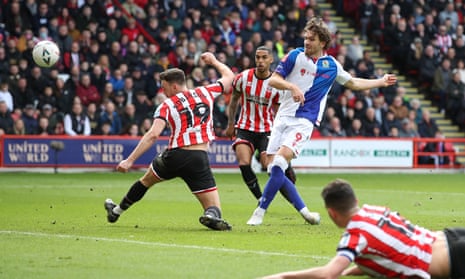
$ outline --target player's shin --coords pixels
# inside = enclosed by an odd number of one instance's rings
[[[251,165],[241,165],[239,167],[244,181],[250,190],[257,200],[262,196],[262,194],[258,181],[256,174],[252,171]]]
[[[145,186],[139,181],[136,181],[129,190],[125,197],[123,198],[118,207],[114,209],[115,213],[122,214],[118,212],[117,211],[117,210],[121,209],[121,212],[127,209],[133,204],[138,201],[142,199],[146,192],[147,192],[148,188]]]

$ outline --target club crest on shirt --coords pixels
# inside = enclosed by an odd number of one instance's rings
[[[323,60],[322,63],[322,67],[325,68],[329,68],[329,61],[325,60]]]
[[[306,72],[306,70],[302,68],[300,71],[301,76],[304,76]]]

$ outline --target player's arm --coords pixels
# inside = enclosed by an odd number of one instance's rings
[[[382,78],[374,79],[355,78],[355,77],[350,79],[349,81],[344,84],[344,86],[352,90],[358,91],[361,90],[370,89],[374,88],[385,87],[393,85],[397,82],[397,78],[395,75],[391,74],[385,74]]]
[[[237,110],[239,100],[241,96],[241,92],[237,91],[238,90],[233,89],[233,93],[229,104],[228,115],[228,126],[226,130],[226,136],[230,137],[231,139],[235,134],[235,127],[234,127]]]
[[[269,82],[269,86],[273,87],[279,90],[289,90],[292,94],[292,96],[295,102],[299,102],[303,104],[305,100],[304,94],[303,93],[299,87],[289,82],[282,77],[278,72],[274,72],[271,76]]]
[[[263,279],[332,279],[340,277],[343,273],[346,268],[350,265],[351,262],[346,256],[336,255],[330,262],[324,266],[318,267],[297,271],[293,271],[281,273],[264,277]]]
[[[221,77],[218,81],[219,82],[223,85],[223,92],[228,94],[231,90],[231,88],[232,82],[235,76],[234,74],[229,67],[218,60],[216,58],[213,54],[209,52],[206,52],[201,55],[201,59],[208,65],[210,65],[214,67],[219,73]]]
[[[160,118],[155,118],[155,119],[150,129],[143,136],[137,145],[131,153],[125,160],[121,161],[117,167],[117,170],[121,172],[127,172],[132,166],[135,161],[150,148],[155,143],[166,126],[165,120]]]

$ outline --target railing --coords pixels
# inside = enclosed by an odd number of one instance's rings
[[[414,149],[413,168],[463,168],[465,161],[465,138],[415,138],[413,141],[416,148]]]

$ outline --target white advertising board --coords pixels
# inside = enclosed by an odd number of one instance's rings
[[[304,147],[298,157],[292,161],[292,165],[298,167],[400,167],[411,168],[413,165],[413,142],[410,140],[393,140],[389,139],[383,140],[378,139],[374,140],[366,139],[311,139]]]
[[[411,140],[356,140],[346,140],[332,139],[331,142],[331,167],[413,167],[413,144]]]

